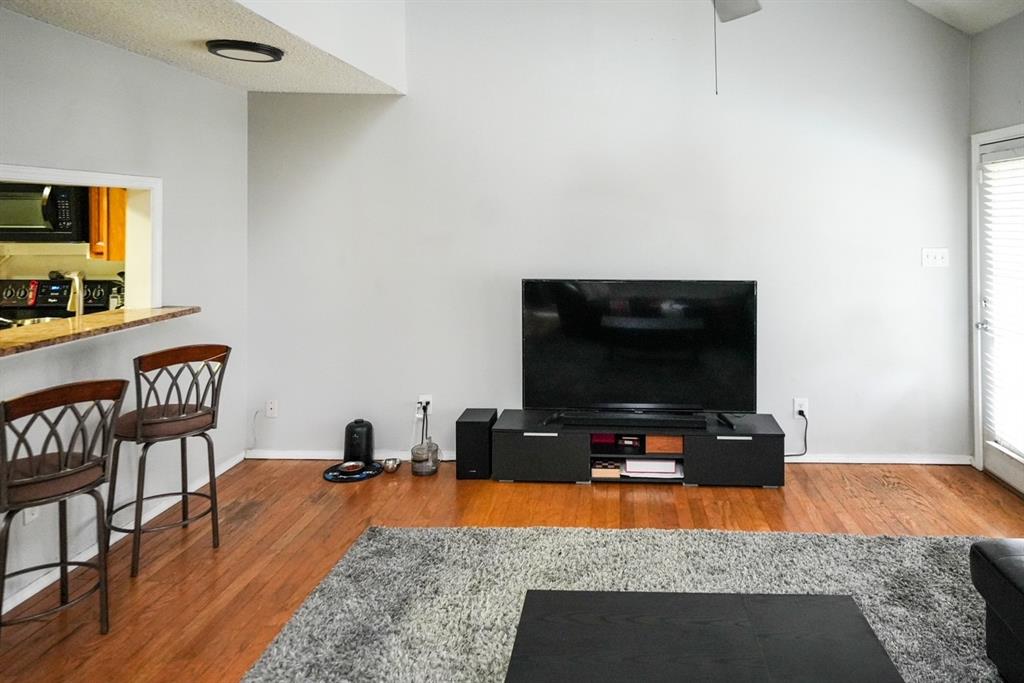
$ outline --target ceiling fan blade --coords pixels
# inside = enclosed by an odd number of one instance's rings
[[[743,17],[761,10],[761,6],[759,0],[712,0],[717,16],[722,23]]]

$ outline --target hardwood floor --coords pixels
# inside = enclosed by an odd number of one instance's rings
[[[236,681],[242,676],[305,598],[367,526],[561,526],[694,528],[875,534],[1024,536],[1024,502],[995,481],[969,467],[846,465],[787,465],[787,486],[778,490],[614,484],[504,484],[488,481],[455,481],[453,464],[444,463],[438,477],[414,478],[406,462],[397,473],[357,484],[329,484],[320,479],[326,461],[246,461],[219,478],[222,547],[211,550],[208,518],[188,528],[144,537],[140,577],[129,578],[130,545],[123,541],[111,550],[111,633],[100,636],[94,598],[53,619],[4,629],[0,641],[0,679],[7,681]],[[17,609],[17,613],[57,601],[55,586]]]

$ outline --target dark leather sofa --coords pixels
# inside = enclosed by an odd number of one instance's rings
[[[986,602],[986,649],[989,657],[997,667],[1001,676],[1009,683],[1024,683],[1024,539],[992,539],[973,543],[970,553],[970,567],[973,584]]]

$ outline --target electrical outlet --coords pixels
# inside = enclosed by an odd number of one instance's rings
[[[809,411],[809,400],[806,398],[793,398],[793,418],[800,418],[799,412],[803,411],[806,417]]]
[[[948,248],[922,248],[921,263],[923,267],[937,267],[944,268],[949,266],[949,252]]]
[[[427,415],[433,415],[434,409],[433,400],[431,394],[419,394],[417,401],[420,404],[424,404],[428,402],[430,404],[427,408]],[[419,409],[417,409],[417,417],[421,416],[421,413]]]
[[[37,520],[40,514],[40,510],[39,507],[29,507],[24,510],[22,520],[23,525],[26,526]]]
[[[279,412],[278,401],[273,399],[266,401],[264,415],[268,418],[276,418],[279,416]]]

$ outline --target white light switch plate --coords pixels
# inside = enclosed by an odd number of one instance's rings
[[[940,248],[923,248],[921,255],[921,265],[924,267],[949,267],[949,249],[944,247]]]

